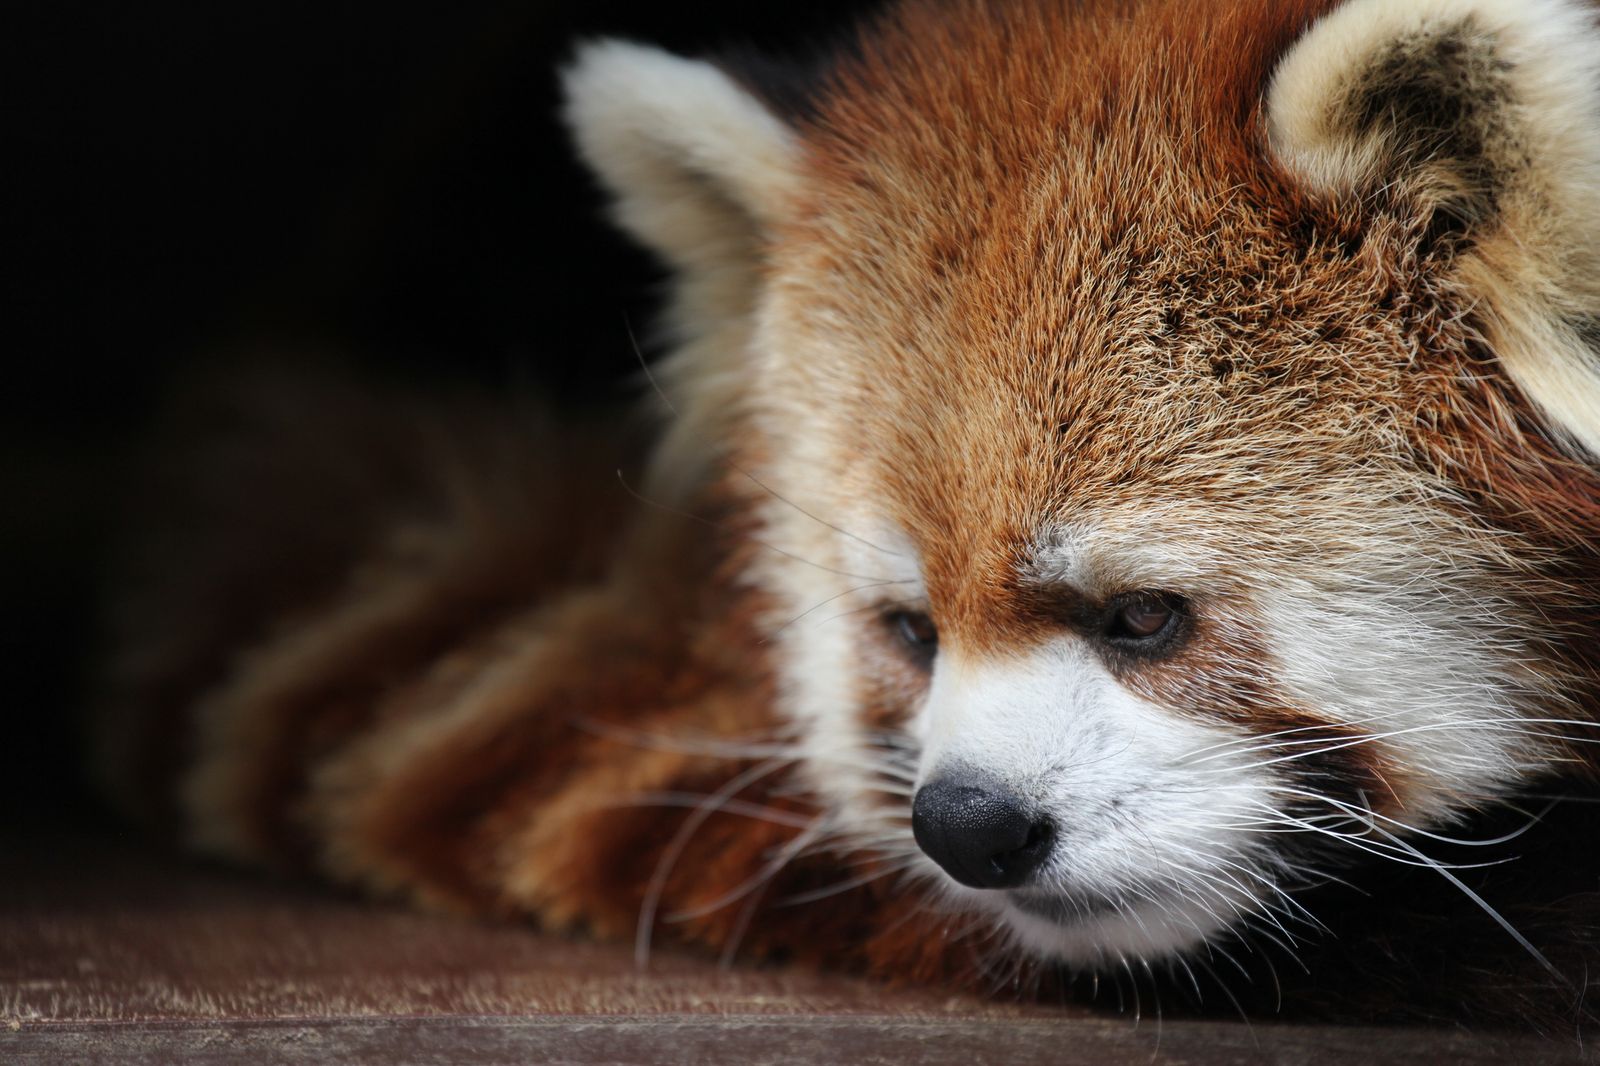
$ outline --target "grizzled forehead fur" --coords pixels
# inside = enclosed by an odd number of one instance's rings
[[[806,352],[772,357],[799,388],[757,391],[813,397],[805,432],[828,431],[848,449],[849,481],[886,488],[900,525],[914,533],[940,623],[968,651],[1017,638],[1016,580],[1042,530],[1090,519],[1124,538],[1215,538],[1217,578],[1269,558],[1338,561],[1342,521],[1407,523],[1424,508],[1441,552],[1465,551],[1483,513],[1520,534],[1570,543],[1595,527],[1600,489],[1591,472],[1533,433],[1525,402],[1496,374],[1447,266],[1465,241],[1399,199],[1314,197],[1266,149],[1261,106],[1275,62],[1325,5],[1272,2],[1216,8],[1174,1],[1084,15],[1077,5],[913,4],[865,38],[801,128],[815,198],[777,243],[771,268],[778,306],[798,309],[782,326],[807,338]]]

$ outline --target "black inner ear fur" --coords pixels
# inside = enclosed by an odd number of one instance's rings
[[[1497,52],[1496,41],[1467,18],[1445,27],[1398,38],[1358,76],[1345,109],[1358,135],[1381,135],[1390,146],[1385,193],[1398,208],[1425,211],[1422,239],[1425,251],[1458,249],[1471,240],[1473,230],[1493,218],[1500,195],[1523,163],[1510,115],[1515,104],[1509,65]]]
[[[1573,330],[1584,344],[1591,352],[1596,353],[1596,358],[1600,360],[1600,315],[1588,315],[1573,318],[1569,320]]]
[[[1600,368],[1600,315],[1584,315],[1567,318],[1567,322],[1582,346],[1583,350],[1587,352],[1590,364]]]

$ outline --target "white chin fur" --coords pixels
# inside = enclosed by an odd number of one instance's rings
[[[1253,916],[1270,925],[1275,920],[1265,917],[1263,903],[1241,888],[1144,889],[1147,897],[1082,906],[1063,899],[1056,905],[1060,914],[1036,913],[1050,909],[1048,893],[1042,890],[1029,893],[1036,902],[1030,908],[1010,891],[973,889],[956,884],[929,862],[924,873],[937,882],[943,905],[952,912],[982,915],[986,921],[996,923],[1007,935],[1011,947],[1025,955],[1088,970],[1103,970],[1134,962],[1158,962],[1191,952],[1249,923]]]
[[[1066,924],[1023,911],[1009,901],[997,915],[1012,933],[1018,945],[1031,954],[1086,968],[1099,968],[1134,960],[1155,961],[1195,949],[1235,925],[1239,911],[1255,906],[1253,901],[1202,900],[1177,898],[1170,901],[1129,903],[1117,911],[1086,916]]]

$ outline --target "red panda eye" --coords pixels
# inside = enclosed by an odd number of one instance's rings
[[[921,656],[931,656],[937,648],[938,638],[937,628],[932,620],[926,613],[901,610],[896,610],[887,615],[886,620],[899,639],[909,648]]]
[[[1105,631],[1108,637],[1128,641],[1144,641],[1161,636],[1172,628],[1179,612],[1171,597],[1152,593],[1138,593],[1114,607]]]

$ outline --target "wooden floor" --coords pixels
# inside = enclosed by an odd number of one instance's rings
[[[548,1063],[986,1063],[1180,1064],[1561,1063],[1586,1061],[1577,1045],[1432,1031],[1173,1021],[892,991],[871,984],[771,970],[723,970],[702,959],[660,954],[641,972],[627,949],[543,937],[522,928],[427,916],[191,863],[132,842],[77,832],[0,838],[0,1063],[17,1066],[93,1063]]]

